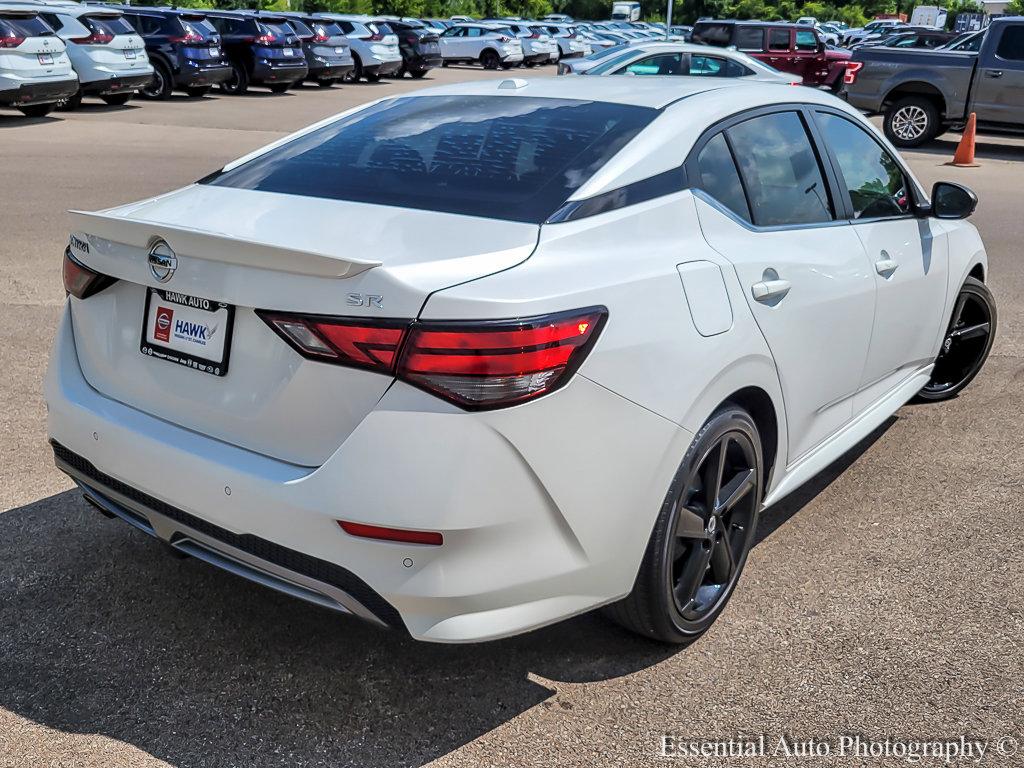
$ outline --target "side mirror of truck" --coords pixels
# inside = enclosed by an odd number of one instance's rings
[[[978,197],[968,188],[957,183],[939,181],[932,187],[930,215],[942,219],[963,219],[969,217],[974,211],[978,202]]]

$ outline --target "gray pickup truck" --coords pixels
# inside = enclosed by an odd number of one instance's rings
[[[872,114],[882,114],[886,136],[898,147],[909,148],[926,143],[944,130],[962,128],[971,112],[976,112],[978,132],[1003,133],[1024,133],[1024,17],[1002,17],[994,20],[984,33],[976,50],[905,50],[881,47],[857,49],[848,63],[844,81],[844,94],[851,105]]]

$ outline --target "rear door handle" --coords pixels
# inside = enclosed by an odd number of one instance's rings
[[[894,260],[887,256],[875,262],[875,268],[877,273],[885,278],[889,278],[898,268],[899,264]]]
[[[786,296],[791,289],[791,285],[790,281],[782,279],[774,279],[772,280],[767,280],[756,283],[751,286],[751,292],[754,300],[763,303],[773,303],[773,300],[780,300]]]
[[[999,78],[1003,76],[1003,70],[986,70],[985,73],[986,76],[992,78]]]

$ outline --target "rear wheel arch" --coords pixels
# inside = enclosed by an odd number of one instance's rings
[[[941,118],[946,115],[946,107],[945,98],[939,89],[929,83],[921,81],[914,81],[900,84],[888,92],[883,100],[883,110],[900,100],[912,96],[923,97],[932,102],[936,108]]]
[[[979,262],[974,265],[969,271],[968,276],[973,278],[983,283],[985,282],[985,272],[984,265]]]
[[[764,464],[763,493],[766,495],[778,453],[779,441],[779,417],[774,403],[768,392],[757,386],[749,386],[732,393],[714,410],[717,411],[730,403],[739,406],[749,413],[757,427],[760,438]]]

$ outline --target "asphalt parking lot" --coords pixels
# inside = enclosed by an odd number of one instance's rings
[[[512,640],[473,646],[427,646],[327,613],[189,561],[168,557],[156,542],[91,510],[51,463],[40,386],[63,295],[59,273],[70,208],[98,209],[170,190],[294,129],[363,101],[439,82],[503,75],[452,67],[426,79],[289,93],[131,103],[122,109],[89,102],[80,112],[33,120],[0,110],[0,502],[0,766],[423,766],[568,766],[673,764],[658,755],[663,733],[703,740],[741,735],[831,740],[848,733],[869,737],[1019,739],[1018,755],[985,757],[985,765],[1024,765],[1024,534],[1024,282],[1023,141],[980,139],[978,169],[946,168],[956,136],[905,156],[926,185],[943,177],[970,185],[981,199],[974,221],[987,242],[1001,326],[986,370],[961,397],[944,405],[910,405],[817,480],[765,514],[739,590],[721,619],[700,642],[682,651],[648,643],[591,614]],[[902,762],[832,758],[678,760],[678,765],[894,765]]]

